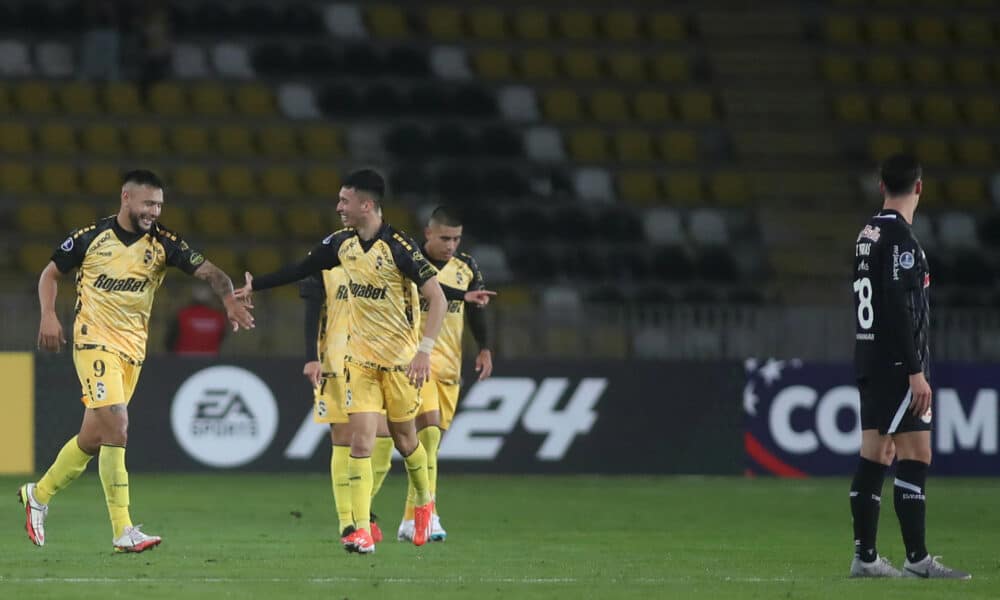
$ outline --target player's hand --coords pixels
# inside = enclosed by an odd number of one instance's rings
[[[254,318],[250,312],[249,307],[245,302],[241,301],[234,296],[230,296],[224,300],[224,304],[228,319],[232,325],[234,332],[238,331],[241,327],[245,329],[254,329]]]
[[[40,325],[37,343],[37,349],[54,352],[60,352],[66,341],[61,324],[55,313],[47,313],[42,315]]]
[[[479,375],[478,380],[482,381],[488,378],[492,373],[493,368],[491,351],[487,349],[482,349],[478,354],[475,360],[475,370]]]
[[[931,406],[932,390],[923,373],[921,372],[909,376],[909,380],[911,393],[911,411],[916,417],[921,417],[929,411]]]
[[[234,295],[235,298],[242,301],[249,308],[253,308],[252,297],[253,292],[252,285],[253,278],[250,272],[245,272],[245,285],[242,287],[235,290]]]
[[[407,370],[407,376],[410,382],[414,387],[419,389],[429,378],[430,370],[430,354],[418,351],[411,362]]]
[[[494,291],[486,290],[470,290],[465,293],[464,298],[465,302],[477,305],[483,307],[489,304],[491,296],[495,296],[498,294]]]
[[[322,377],[322,364],[318,361],[310,361],[304,364],[303,375],[307,378],[314,388],[318,388],[320,386]]]

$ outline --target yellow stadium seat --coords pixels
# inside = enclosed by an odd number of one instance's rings
[[[31,131],[28,126],[21,122],[4,122],[0,124],[0,153],[7,154],[28,154],[32,153],[34,149],[32,140]]]
[[[473,9],[468,18],[471,32],[474,37],[489,40],[501,40],[506,39],[507,35],[504,15],[500,10],[493,8],[486,8],[482,9]]]
[[[244,234],[248,234],[252,239],[263,238],[275,238],[281,235],[280,223],[276,212],[271,204],[262,204],[258,203],[242,206],[238,212],[241,229]]]
[[[204,235],[214,237],[228,237],[237,232],[233,218],[232,212],[226,205],[211,203],[197,206],[193,211],[193,226]]]
[[[275,271],[283,266],[284,262],[279,247],[270,245],[266,246],[256,245],[248,250],[244,256],[245,268],[253,273],[267,273]]]
[[[68,232],[78,228],[86,226],[94,222],[99,214],[97,208],[93,203],[75,202],[70,202],[61,206],[59,210],[61,220],[61,224],[64,230]]]
[[[970,175],[961,175],[950,178],[946,185],[946,193],[951,205],[960,208],[974,209],[979,208],[985,208],[989,205],[984,182],[981,177]]]
[[[588,356],[617,359],[623,359],[627,357],[629,343],[625,332],[622,327],[600,325],[588,330],[590,341],[588,352]]]
[[[156,157],[163,156],[167,154],[163,130],[160,126],[154,123],[139,123],[127,128],[124,132],[124,136],[129,146],[131,152],[140,157]]]
[[[213,153],[209,141],[208,132],[205,127],[189,125],[181,125],[169,129],[170,141],[170,145],[174,152],[182,156],[191,157],[204,157]]]
[[[559,32],[568,39],[578,41],[593,40],[596,36],[596,25],[594,15],[590,13],[579,10],[571,10],[562,12],[557,15],[557,28]]]
[[[75,168],[70,165],[62,164],[50,164],[42,167],[40,173],[40,178],[43,192],[51,194],[64,195],[74,195],[80,192],[78,174]]]
[[[519,53],[517,60],[518,70],[522,76],[528,79],[554,79],[557,75],[556,62],[555,57],[550,51],[543,49],[530,49]]]
[[[450,6],[436,6],[428,9],[425,21],[428,31],[432,37],[441,40],[454,40],[461,39],[464,35],[462,23],[462,14],[457,8]]]
[[[600,79],[602,75],[601,71],[601,67],[596,53],[583,50],[574,50],[566,53],[563,57],[563,70],[568,78],[578,80],[587,80],[592,81]]]
[[[549,326],[544,329],[544,345],[547,352],[554,356],[565,356],[578,357],[583,355],[587,350],[584,346],[581,334],[579,329],[575,327],[559,326]]]
[[[274,96],[270,89],[260,84],[242,84],[235,91],[235,103],[237,111],[243,115],[254,116],[268,116],[276,113],[276,109]]]
[[[986,167],[994,165],[996,158],[992,142],[986,138],[971,138],[962,136],[957,143],[957,154],[960,161],[965,165],[977,167]]]
[[[861,94],[855,93],[849,94],[843,94],[837,97],[835,103],[835,113],[838,119],[847,122],[856,123],[871,122],[871,109],[869,101],[867,97]]]
[[[298,146],[295,131],[289,127],[283,126],[268,126],[256,132],[256,145],[261,155],[271,158],[287,159],[298,156]]]
[[[995,43],[995,39],[993,29],[993,24],[990,20],[976,17],[967,17],[957,21],[955,27],[955,32],[957,40],[964,46],[983,48],[992,47]]]
[[[669,119],[671,115],[668,98],[666,94],[662,92],[652,91],[639,91],[634,98],[634,113],[639,120],[647,122],[656,122],[665,121]]]
[[[55,209],[51,203],[35,202],[29,202],[19,206],[15,214],[15,224],[19,230],[26,233],[41,234],[54,234],[60,232],[60,226],[57,221]],[[70,228],[71,229],[82,226],[82,223]]]
[[[604,132],[598,129],[589,128],[573,131],[569,136],[569,147],[570,155],[575,161],[586,162],[595,162],[606,161],[608,158],[608,151],[607,138]]]
[[[942,47],[950,44],[950,33],[947,22],[943,19],[939,17],[918,17],[912,24],[912,30],[914,41],[918,44],[924,46]]]
[[[599,121],[625,121],[629,120],[629,110],[624,94],[617,90],[609,89],[595,91],[590,98],[589,107],[591,115]]]
[[[228,157],[249,157],[255,154],[250,130],[246,126],[232,125],[219,127],[215,132],[215,145],[221,155]]]
[[[52,154],[64,156],[76,153],[77,149],[76,136],[73,128],[68,125],[60,123],[53,123],[40,126],[38,133],[40,146],[43,151]]]
[[[314,125],[306,128],[301,131],[300,137],[305,156],[312,158],[341,158],[344,153],[339,130],[333,127],[324,125]]]
[[[76,115],[92,115],[100,112],[100,107],[98,101],[97,89],[93,84],[85,82],[73,82],[62,85],[58,91],[59,103],[64,113]]]
[[[967,100],[964,104],[964,111],[969,122],[978,126],[993,126],[1000,122],[1000,112],[997,107],[996,97],[986,96],[975,96]]]
[[[712,198],[721,205],[728,206],[741,206],[749,202],[750,197],[748,184],[743,174],[734,171],[715,172],[710,178],[708,183]]]
[[[941,94],[934,94],[923,97],[921,104],[922,114],[925,121],[933,124],[942,125],[951,125],[959,122],[959,112],[957,104],[954,97]]]
[[[673,203],[681,203],[692,206],[702,204],[705,200],[704,188],[701,176],[697,173],[691,172],[676,172],[664,176],[664,186],[667,200]]]
[[[866,23],[866,27],[869,41],[875,44],[884,45],[899,45],[905,42],[905,35],[901,19],[897,16],[882,16],[870,17]]]
[[[230,277],[239,281],[243,279],[240,276],[244,271],[242,263],[237,252],[229,245],[216,243],[204,246],[203,251],[205,258],[224,272],[230,275]]]
[[[834,43],[847,45],[856,44],[860,41],[860,34],[857,19],[852,16],[842,15],[832,15],[827,18],[825,22],[825,31],[827,40]]]
[[[627,170],[619,173],[617,177],[618,193],[628,203],[638,206],[645,206],[656,204],[661,197],[656,176],[652,171],[642,170]]]
[[[137,86],[131,83],[109,83],[103,89],[103,103],[109,113],[116,115],[127,116],[136,115],[142,113],[143,109]]]
[[[20,246],[18,250],[18,263],[21,270],[32,275],[36,275],[44,269],[50,261],[54,248],[50,245],[34,242],[29,242]],[[66,288],[72,290],[71,286],[61,286],[60,289]],[[54,231],[45,233],[56,233]]]
[[[614,143],[615,151],[619,161],[623,162],[648,161],[653,160],[653,144],[651,135],[647,131],[634,129],[618,131],[614,137]]]
[[[607,38],[613,41],[620,42],[631,42],[639,39],[639,24],[636,10],[617,10],[609,13],[603,17],[602,22],[604,32]]]
[[[151,86],[148,99],[151,110],[155,113],[165,116],[177,116],[187,114],[188,109],[184,91],[179,85],[166,82],[160,82]]]
[[[18,194],[27,194],[35,191],[35,182],[34,173],[29,165],[21,163],[2,163],[0,166],[0,189],[6,192]]]
[[[110,124],[96,124],[85,126],[81,133],[83,147],[87,153],[102,156],[117,156],[121,154],[122,150],[121,134],[117,128]]]
[[[951,69],[953,78],[960,84],[964,86],[971,86],[984,85],[990,82],[989,68],[987,62],[980,57],[959,57],[954,62]]]
[[[914,119],[912,101],[910,97],[904,94],[886,94],[879,101],[879,114],[884,121],[892,123],[911,123]]]
[[[944,189],[943,183],[938,179],[931,176],[924,175],[922,178],[922,186],[921,201],[928,205],[932,203],[939,206],[943,204],[945,200]]]
[[[654,78],[658,81],[671,83],[688,81],[690,78],[690,67],[688,59],[685,55],[676,53],[665,53],[654,56],[651,60],[652,71]]]
[[[391,5],[378,5],[370,8],[368,12],[368,19],[374,37],[381,38],[399,39],[408,36],[409,32],[406,15],[397,6]]]
[[[891,84],[897,84],[904,81],[904,72],[900,60],[894,56],[888,55],[881,55],[873,57],[867,61],[865,66],[868,80],[874,83],[882,85]]]
[[[876,161],[881,161],[892,155],[904,152],[906,148],[903,139],[896,135],[888,134],[876,134],[871,137],[869,143],[869,150],[872,158]]]
[[[0,114],[5,114],[13,112],[13,107],[8,88],[0,81]]]
[[[653,40],[660,42],[680,42],[685,40],[687,36],[685,24],[681,17],[675,14],[662,12],[655,13],[647,19],[648,36]]]
[[[915,142],[915,153],[917,158],[923,165],[931,167],[946,167],[951,165],[952,161],[951,149],[947,140],[939,137],[920,137]]]
[[[181,204],[167,200],[158,220],[163,226],[183,237],[193,230],[192,219],[189,208]]]
[[[695,162],[698,158],[697,139],[694,133],[686,131],[666,131],[659,138],[659,147],[661,156],[667,161],[672,162]]]
[[[106,195],[117,194],[120,190],[121,185],[120,180],[122,174],[118,167],[108,164],[94,164],[83,167],[82,174],[83,191],[92,195]]]
[[[301,204],[288,206],[284,212],[286,230],[294,237],[301,240],[314,240],[323,235],[329,233],[326,220],[322,218],[322,208],[315,204]]]
[[[178,168],[174,173],[174,186],[178,192],[186,196],[196,197],[214,195],[216,191],[211,176],[206,168],[195,166],[183,166]]]
[[[488,79],[508,79],[513,77],[513,63],[511,55],[503,49],[486,49],[476,52],[473,59],[476,72],[479,76]]]
[[[928,86],[933,85],[940,85],[946,83],[948,75],[946,66],[943,60],[939,58],[931,56],[923,56],[910,61],[909,66],[910,78],[917,83]]]
[[[503,296],[505,306],[518,307],[532,306],[535,303],[533,291],[528,287],[515,285],[506,285],[498,289],[498,297]]]
[[[261,174],[261,186],[263,190],[268,196],[287,197],[296,197],[302,194],[302,189],[297,172],[287,167],[275,166],[271,166],[264,169]],[[336,194],[336,190],[330,192],[330,194]]]
[[[418,228],[411,212],[405,208],[397,205],[391,205],[383,207],[384,213],[384,220],[393,225],[396,229],[408,232],[417,232]]]
[[[217,177],[220,193],[222,195],[229,198],[246,198],[252,196],[257,192],[252,172],[248,168],[240,166],[227,166],[218,170]]]
[[[619,80],[629,82],[640,82],[646,79],[646,73],[642,57],[638,53],[632,52],[618,52],[610,55],[607,60],[608,68],[611,76]]]
[[[325,167],[314,167],[307,170],[305,174],[305,188],[307,193],[315,197],[327,199],[337,197],[341,186],[341,181],[339,173],[333,169]]]
[[[30,114],[49,114],[56,110],[52,89],[49,84],[34,81],[30,81],[17,84],[14,90],[14,95],[16,104],[21,111]]]
[[[519,37],[526,40],[539,41],[549,40],[551,33],[549,19],[547,14],[540,10],[532,8],[519,10],[514,14],[513,21],[513,29],[515,34]]]
[[[711,93],[703,91],[687,91],[681,92],[678,98],[679,111],[682,120],[695,123],[704,123],[716,120],[715,102]]]
[[[546,92],[543,96],[543,108],[545,116],[549,119],[556,121],[577,121],[581,119],[583,115],[581,100],[576,91],[565,89],[558,89]]]
[[[219,116],[231,114],[232,110],[226,89],[223,85],[216,83],[205,83],[195,86],[191,91],[191,104],[195,113],[208,116]]]
[[[824,57],[823,68],[824,76],[827,82],[843,85],[856,83],[858,79],[857,68],[857,63],[852,57],[837,55]]]

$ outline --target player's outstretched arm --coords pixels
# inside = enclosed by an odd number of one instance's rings
[[[206,259],[194,272],[194,276],[207,282],[222,300],[229,320],[233,326],[233,331],[238,331],[241,327],[245,329],[254,329],[254,319],[247,305],[235,296],[232,281],[224,272]]]
[[[54,261],[50,261],[41,274],[38,285],[38,293],[41,310],[41,317],[37,345],[38,349],[55,352],[59,352],[66,342],[62,327],[57,315],[55,305],[58,287],[58,279],[62,276]]]

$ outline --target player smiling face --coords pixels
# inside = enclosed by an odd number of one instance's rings
[[[368,213],[377,210],[375,203],[369,193],[350,187],[342,187],[339,194],[339,198],[336,209],[345,227],[357,227],[361,224]]]
[[[138,184],[130,181],[123,186],[122,193],[123,204],[127,212],[128,220],[134,231],[148,232],[159,217],[164,202],[162,189],[148,185]]]

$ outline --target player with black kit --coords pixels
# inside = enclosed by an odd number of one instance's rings
[[[925,547],[925,482],[931,458],[931,389],[929,383],[929,312],[928,291],[930,276],[926,257],[911,228],[922,188],[920,164],[911,156],[897,155],[888,158],[881,167],[880,187],[885,205],[866,225],[856,240],[853,285],[856,325],[855,365],[860,397],[862,440],[859,464],[851,486],[850,499],[856,549],[850,572],[852,577],[903,577],[969,579],[969,574],[943,566]],[[907,553],[901,572],[876,551],[876,537],[884,476],[894,458],[898,459],[894,484],[894,504]]]

